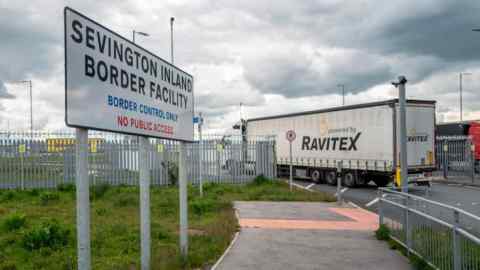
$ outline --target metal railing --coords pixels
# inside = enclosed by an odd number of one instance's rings
[[[20,188],[24,189],[33,188],[54,188],[61,184],[75,183],[75,137],[73,133],[11,133],[0,133],[0,189]],[[245,183],[250,181],[256,176],[262,174],[271,178],[276,177],[276,166],[274,146],[274,140],[263,137],[249,137],[217,135],[204,135],[201,143],[197,140],[193,143],[187,145],[187,173],[189,181],[193,184],[198,184],[201,177],[204,182],[229,183]],[[92,184],[106,183],[113,185],[137,185],[139,176],[138,141],[136,137],[103,132],[89,132],[89,177]],[[148,151],[148,159],[152,185],[168,185],[176,182],[178,175],[178,143],[159,139],[150,139],[150,145]]]
[[[379,223],[385,225],[389,228],[391,238],[403,246],[409,254],[411,252],[425,260],[429,264],[436,269],[459,270],[463,269],[476,270],[480,268],[480,218],[461,209],[413,195],[384,188],[380,188],[379,193]]]

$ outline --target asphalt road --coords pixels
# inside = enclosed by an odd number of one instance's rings
[[[424,187],[416,187],[412,188],[411,192],[416,195],[424,197],[427,199],[454,206],[469,212],[480,217],[480,188],[467,186],[434,182],[428,194],[426,194]],[[376,204],[369,206],[365,206],[377,197],[377,187],[372,183],[366,187],[352,188],[346,190],[343,194],[344,200],[352,202],[363,208],[376,212],[377,210]],[[307,180],[298,180],[297,178],[294,182],[305,187],[310,186],[310,190],[316,190],[334,194],[336,193],[336,186],[331,186],[324,184],[316,184],[312,185],[312,182]]]

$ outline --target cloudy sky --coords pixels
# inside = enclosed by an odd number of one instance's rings
[[[14,83],[20,80],[33,80],[34,129],[55,130],[64,129],[64,82],[63,9],[66,4],[130,39],[133,29],[149,33],[151,37],[138,37],[136,41],[164,59],[169,59],[169,17],[175,16],[175,63],[195,77],[196,111],[204,112],[207,128],[213,132],[221,132],[229,129],[240,117],[239,102],[243,103],[243,116],[247,118],[337,106],[342,103],[341,90],[337,85],[344,84],[346,92],[346,105],[396,97],[397,93],[390,83],[400,74],[408,78],[407,93],[408,98],[437,99],[438,118],[447,121],[459,119],[459,72],[469,72],[473,74],[464,77],[464,119],[480,119],[480,32],[471,32],[472,28],[480,28],[480,0],[398,0],[340,1],[336,0],[262,1],[153,0],[109,1],[84,0],[80,1],[14,1],[0,0],[0,129],[27,129],[29,104],[26,84]]]

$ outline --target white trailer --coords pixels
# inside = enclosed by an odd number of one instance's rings
[[[385,186],[392,180],[400,161],[399,154],[399,114],[398,99],[289,114],[257,118],[247,120],[246,133],[250,136],[261,136],[272,135],[276,136],[276,157],[279,176],[289,175],[289,143],[284,135],[289,130],[294,130],[297,136],[292,146],[294,173],[295,177],[308,177],[317,182],[324,181],[332,185],[336,184],[336,175],[335,170],[337,162],[342,161],[344,170],[343,177],[344,184],[351,187],[365,184],[372,180],[379,186]],[[407,116],[407,146],[408,172],[418,174],[434,171],[435,167],[434,143],[435,139],[435,101],[417,100],[407,100],[406,112]]]

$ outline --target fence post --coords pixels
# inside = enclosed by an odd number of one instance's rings
[[[443,146],[443,152],[444,156],[443,161],[443,175],[446,180],[448,177],[448,145],[446,142]]]
[[[452,238],[453,250],[453,264],[454,262],[453,269],[456,270],[460,270],[461,268],[460,248],[457,230],[459,222],[459,212],[456,210],[454,210],[454,219],[452,231],[452,235],[453,239]]]
[[[405,209],[405,228],[406,238],[407,252],[407,256],[411,255],[410,254],[411,244],[411,230],[409,222],[409,197],[407,196],[406,195],[404,199]]]
[[[24,185],[25,179],[24,181],[25,176],[24,161],[24,151],[20,151],[21,153],[20,152],[21,166],[21,190],[24,190],[25,186]],[[23,144],[22,146],[21,144],[22,148],[24,148]]]
[[[470,143],[470,148],[471,156],[470,154],[471,160],[471,172],[472,184],[474,183],[475,177],[475,145],[471,140]]]

